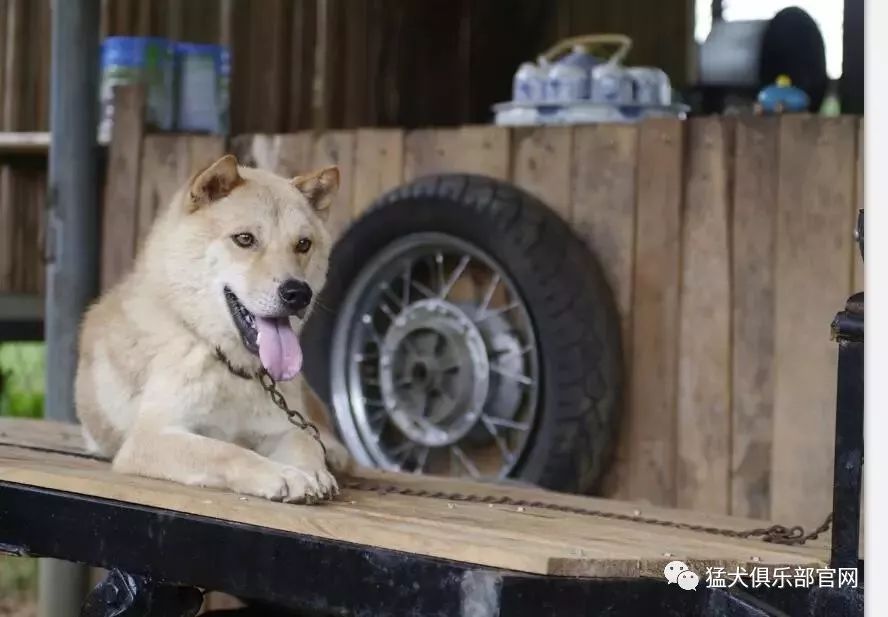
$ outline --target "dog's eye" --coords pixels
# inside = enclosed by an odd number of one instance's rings
[[[311,249],[312,243],[310,239],[303,237],[298,240],[295,246],[295,250],[299,253],[307,253]]]
[[[242,248],[249,248],[255,245],[256,240],[252,233],[242,232],[244,233],[239,233],[232,236],[233,242],[238,246]]]

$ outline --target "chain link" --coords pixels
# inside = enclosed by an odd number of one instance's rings
[[[327,456],[327,450],[321,438],[317,426],[307,420],[302,413],[289,407],[285,398],[280,392],[274,379],[263,367],[257,374],[257,378],[263,388],[272,400],[286,415],[289,422],[298,428],[305,431],[312,436],[322,449],[326,461]]]
[[[740,531],[709,526],[678,522],[574,506],[549,503],[540,501],[519,499],[503,496],[478,495],[410,488],[359,478],[351,478],[343,483],[343,489],[377,492],[381,495],[392,494],[404,496],[438,499],[450,502],[458,502],[507,506],[521,508],[534,508],[608,519],[632,522],[743,539],[757,537],[766,542],[787,545],[801,545],[816,538],[830,527],[832,520],[832,512],[827,516],[824,522],[813,531],[806,534],[801,526],[788,527],[781,525],[749,529]]]
[[[360,478],[349,478],[342,483],[342,488],[372,492],[382,495],[392,494],[404,496],[436,499],[451,502],[497,505],[502,505],[519,508],[533,508],[621,521],[635,522],[644,524],[735,538],[760,538],[766,542],[785,545],[802,545],[828,530],[832,523],[833,513],[829,514],[824,521],[810,533],[806,533],[803,527],[797,525],[789,527],[779,525],[741,530],[728,529],[704,525],[686,523],[567,505],[563,505],[533,500],[518,499],[505,496],[479,495],[411,488]],[[286,415],[291,424],[309,433],[321,446],[326,460],[327,451],[316,425],[307,420],[302,413],[289,407],[271,375],[263,368],[257,375],[259,382],[271,399]]]

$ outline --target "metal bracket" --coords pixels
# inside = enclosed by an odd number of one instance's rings
[[[81,609],[80,617],[195,617],[203,604],[203,593],[195,588],[163,584],[143,576],[133,575],[114,569],[88,595]]]

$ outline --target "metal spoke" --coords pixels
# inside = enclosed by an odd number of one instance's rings
[[[451,274],[444,286],[439,296],[442,299],[446,299],[453,287],[466,269],[471,259],[470,257],[466,255],[461,258],[457,266]]]
[[[388,283],[380,283],[380,288],[383,292],[399,309],[403,309],[407,305],[407,301],[402,301],[392,290]]]
[[[499,418],[485,414],[482,416],[482,420],[485,420],[496,426],[501,426],[512,430],[527,431],[530,429],[530,424],[517,422],[503,418]]]
[[[485,292],[481,304],[477,307],[476,316],[480,316],[486,313],[495,291],[501,280],[499,273],[494,272],[490,282]]]
[[[450,446],[451,453],[457,458],[473,478],[480,478],[481,474],[477,467],[457,445],[455,444]]]
[[[536,348],[531,344],[519,349],[501,350],[493,350],[490,357],[499,359],[511,357],[517,355],[524,355],[533,352]]]
[[[504,377],[525,385],[533,385],[533,381],[529,376],[513,373],[502,368],[493,363],[489,365],[490,370]]]
[[[415,289],[428,298],[434,298],[438,295],[434,291],[422,284],[417,281],[413,280],[411,284]]]
[[[435,261],[437,274],[439,295],[443,289],[445,285],[444,276],[443,255],[439,250],[435,256]]]
[[[380,310],[388,317],[390,321],[395,321],[396,316],[388,305],[384,303],[380,303],[379,306]]]
[[[395,456],[398,461],[401,462],[405,461],[409,455],[416,446],[416,444],[408,440],[390,450],[390,453]]]
[[[378,333],[373,326],[372,316],[368,314],[364,314],[361,320],[364,325],[369,332],[371,336],[371,338],[378,348],[382,348],[382,340]]]
[[[488,416],[482,415],[481,419],[484,426],[491,435],[501,452],[503,459],[509,464],[513,464],[515,459],[514,453],[509,450],[507,445],[496,429],[496,427],[490,420]]]
[[[520,307],[522,303],[515,301],[503,307],[487,311],[482,313],[475,319],[475,323],[480,323],[492,317],[500,315]]]
[[[416,466],[413,472],[415,474],[421,474],[423,471],[428,459],[430,448],[427,446],[421,450],[416,462]]]
[[[411,274],[413,265],[412,262],[407,262],[405,269],[403,273],[403,287],[402,291],[403,299],[403,305],[405,306],[410,303]]]

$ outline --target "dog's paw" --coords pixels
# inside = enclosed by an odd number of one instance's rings
[[[281,501],[289,503],[305,503],[310,504],[335,497],[339,492],[338,484],[332,474],[325,469],[312,470],[283,465],[278,465],[276,469],[256,475],[250,478],[245,478],[243,485],[234,488],[239,492],[245,493],[276,501]]]
[[[335,439],[324,439],[324,443],[326,451],[326,461],[329,467],[336,473],[349,473],[353,470],[354,463],[352,458],[345,446]]]

